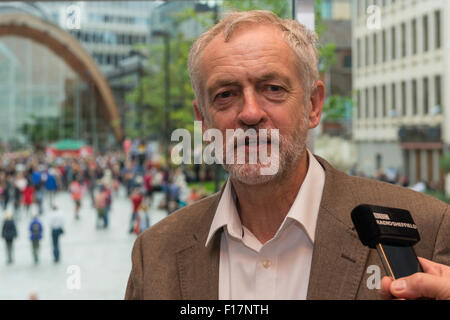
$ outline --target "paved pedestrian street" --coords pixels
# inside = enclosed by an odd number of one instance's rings
[[[22,209],[18,223],[18,237],[14,242],[14,262],[11,266],[6,264],[6,246],[2,238],[0,248],[0,299],[30,299],[30,294],[35,293],[38,299],[44,300],[53,299],[61,300],[84,299],[123,299],[129,274],[131,269],[131,250],[137,235],[129,233],[129,229],[131,213],[131,201],[125,197],[125,193],[122,189],[118,196],[113,199],[108,229],[96,229],[96,212],[87,196],[83,198],[79,221],[74,219],[74,204],[68,192],[62,192],[56,196],[55,203],[63,212],[65,219],[65,232],[60,238],[61,261],[57,264],[53,262],[51,233],[49,227],[48,219],[49,203],[47,198],[44,204],[46,209],[41,219],[44,229],[43,239],[41,241],[39,255],[40,262],[35,266],[32,256],[32,250],[28,227],[30,219]],[[167,212],[157,209],[157,205],[163,194],[155,194],[154,200],[149,213],[152,225],[165,217]],[[0,220],[3,224],[3,214]]]

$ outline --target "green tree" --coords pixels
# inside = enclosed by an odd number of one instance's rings
[[[335,53],[336,45],[333,43],[323,44],[318,46],[319,60],[319,73],[327,73],[336,62],[336,57]],[[326,23],[325,24],[321,14],[321,9],[323,1],[321,0],[314,0],[315,12],[315,31],[319,39],[324,33],[327,29]]]
[[[164,128],[165,118],[165,91],[164,50],[164,46],[160,44],[154,44],[147,48],[150,53],[148,64],[151,70],[150,74],[142,77],[139,84],[132,92],[127,95],[126,100],[136,105],[135,110],[127,114],[127,123],[135,123],[135,126],[126,125],[126,132],[127,136],[134,138],[140,137],[157,136],[161,137]],[[171,82],[170,87],[170,103],[169,107],[170,115],[170,122],[169,133],[178,128],[185,128],[193,130],[194,115],[192,109],[192,103],[194,96],[190,83],[187,67],[187,60],[190,46],[193,41],[186,40],[182,34],[178,33],[174,38],[170,39],[170,58],[169,69]]]
[[[57,122],[57,117],[48,117],[32,115],[30,118],[30,120],[22,124],[18,129],[19,133],[24,134],[27,138],[29,143],[33,145],[37,145],[57,139],[59,134],[57,126],[53,125]]]
[[[127,113],[126,135],[132,138],[153,136],[163,138],[161,134],[164,128],[164,114],[165,108],[164,89],[164,44],[154,44],[150,46],[136,48],[149,52],[148,65],[151,73],[140,78],[140,82],[134,90],[126,96],[126,100],[136,106],[135,110]],[[184,128],[193,131],[194,116],[192,106],[194,95],[190,82],[187,66],[187,59],[193,39],[186,39],[180,26],[187,21],[194,20],[206,29],[213,25],[217,13],[212,10],[200,14],[189,8],[173,16],[175,23],[175,29],[170,40],[170,76],[171,80],[170,95],[170,132],[176,128]],[[222,5],[224,10],[237,10],[241,11],[257,9],[270,10],[282,18],[292,18],[292,1],[288,0],[283,1],[263,0],[223,0]],[[335,60],[334,52],[335,48],[334,44],[328,44],[318,48],[320,59],[320,72],[327,72]],[[319,36],[325,31],[325,25],[321,19],[320,12],[321,0],[315,2],[316,16],[316,31]]]
[[[326,98],[323,108],[324,117],[323,120],[326,121],[333,121],[342,119],[346,118],[350,118],[353,102],[351,98],[337,95],[333,95]]]
[[[280,17],[284,18],[288,18],[292,17],[292,1],[288,0],[281,1],[265,0],[223,0],[223,8],[230,10],[246,11],[253,10],[267,10],[271,11]]]

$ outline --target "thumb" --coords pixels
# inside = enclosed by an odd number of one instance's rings
[[[411,276],[399,279],[392,282],[390,288],[392,294],[397,297],[402,298],[408,299],[429,298],[446,299],[442,295],[445,293],[446,289],[444,284],[440,278],[434,275],[422,273],[416,273]]]

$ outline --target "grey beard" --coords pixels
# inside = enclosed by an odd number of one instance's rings
[[[280,150],[278,158],[274,160],[279,162],[278,171],[272,175],[264,175],[260,174],[261,168],[270,166],[270,163],[266,165],[261,163],[253,164],[228,164],[224,163],[223,166],[226,171],[230,174],[230,178],[247,185],[257,185],[262,184],[281,178],[287,174],[298,162],[305,150],[308,129],[303,131],[301,126],[299,126],[290,139],[280,135],[280,145],[279,143]],[[272,160],[273,156],[269,158]]]

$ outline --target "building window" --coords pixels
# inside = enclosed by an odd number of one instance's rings
[[[343,66],[344,68],[351,69],[352,65],[352,56],[350,55],[345,55],[344,57],[344,61]]]
[[[392,50],[391,54],[392,60],[395,60],[396,58],[396,32],[395,27],[392,27],[391,32],[391,46]]]
[[[412,22],[412,54],[415,55],[417,54],[417,21],[415,18]]]
[[[401,84],[401,88],[402,102],[402,113],[401,111],[402,116],[405,116],[406,114],[407,100],[406,102],[407,97],[406,92],[406,82],[403,81]]]
[[[429,101],[428,96],[429,92],[428,83],[428,78],[424,78],[423,81],[423,101],[424,113],[426,116],[429,112]]]
[[[367,35],[365,38],[365,65],[368,66],[369,66],[369,39]]]
[[[361,68],[361,39],[357,39],[357,67],[360,68]]]
[[[369,118],[369,89],[365,89],[365,118]]]
[[[386,54],[386,30],[383,30],[382,33],[382,61],[385,62],[386,62],[387,57]]]
[[[387,108],[386,91],[386,87],[384,84],[382,87],[382,117],[385,118],[387,113]]]
[[[377,155],[376,153],[376,169],[377,171],[382,169],[382,155],[378,153]]]
[[[428,44],[429,38],[428,29],[428,16],[424,16],[423,19],[423,32],[424,52],[428,52],[429,48],[429,42]]]
[[[417,107],[417,80],[413,79],[415,80],[412,80],[412,109],[413,115],[417,115],[418,112]]]
[[[441,84],[442,86],[441,76],[439,75],[438,74],[435,78],[435,97],[436,105],[440,107],[440,110],[442,110],[442,91]]]
[[[356,104],[357,102],[357,107],[356,109],[357,113],[356,117],[360,119],[362,118],[361,115],[361,93],[359,89],[357,92],[356,100],[357,98]]]
[[[333,4],[331,0],[324,0],[322,3],[322,17],[325,19],[332,19],[333,17]]]
[[[391,96],[392,100],[391,111],[392,114],[395,114],[396,106],[397,103],[396,98],[396,84],[394,83],[392,83],[391,88]]]
[[[373,37],[373,65],[377,65],[378,59],[378,39],[377,34],[374,34]]]
[[[406,57],[407,53],[406,40],[407,40],[406,35],[406,25],[407,24],[403,23],[401,25],[401,30],[402,48],[402,56],[403,58]]]
[[[435,38],[436,44],[436,49],[440,49],[441,47],[441,13],[440,11],[436,11],[435,14],[435,32],[436,40]]]
[[[377,87],[374,87],[373,90],[373,103],[374,101],[373,112],[374,118],[377,118],[378,116],[378,95],[377,97],[378,92]]]

